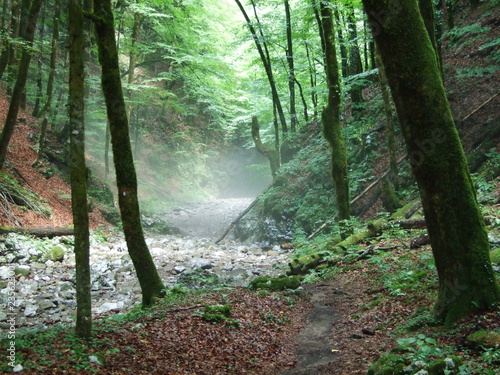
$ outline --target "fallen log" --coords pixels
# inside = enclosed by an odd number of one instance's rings
[[[32,235],[36,237],[44,237],[51,238],[59,236],[65,236],[74,235],[74,227],[13,227],[0,227],[0,235],[5,234],[14,233],[26,235]]]

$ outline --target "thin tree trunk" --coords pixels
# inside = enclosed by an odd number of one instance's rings
[[[397,151],[392,108],[391,102],[391,98],[388,86],[385,70],[380,55],[376,52],[376,60],[379,71],[379,80],[383,99],[387,125],[386,130],[390,159],[390,168],[391,172],[390,177],[397,191],[399,185],[398,170]]]
[[[19,66],[19,70],[11,99],[7,116],[3,130],[0,137],[0,169],[1,169],[6,159],[7,149],[17,121],[17,116],[28,74],[29,66],[31,58],[31,50],[35,33],[37,19],[41,8],[43,4],[43,0],[34,0],[30,13],[26,33],[26,46],[23,52]]]
[[[331,8],[323,2],[320,2],[320,8],[322,19],[322,24],[325,41],[325,68],[329,92],[328,97],[328,103],[322,114],[322,118],[324,134],[332,149],[332,175],[335,186],[335,192],[338,209],[338,215],[339,221],[349,220],[350,216],[350,212],[349,191],[347,169],[347,157],[346,148],[341,129],[340,122],[340,113],[341,95],[340,81],[335,42],[335,35],[333,23],[333,16]]]
[[[347,53],[346,42],[343,36],[342,30],[341,26],[337,28],[337,33],[339,42],[341,59],[341,63],[342,77],[346,78],[348,75],[348,57]],[[338,9],[335,9],[334,14],[338,25],[340,25],[341,24],[340,19],[340,15]]]
[[[349,76],[353,76],[362,73],[362,66],[360,54],[358,40],[357,42],[358,36],[354,8],[351,4],[348,8],[347,20],[349,31]],[[352,86],[350,91],[352,104],[353,104],[353,109],[356,110],[357,105],[363,101],[362,92],[362,87],[354,79],[352,82]]]
[[[40,160],[43,154],[45,144],[45,140],[48,123],[48,119],[50,115],[52,103],[54,82],[58,51],[59,29],[60,7],[60,0],[55,0],[55,10],[53,24],[53,30],[51,46],[50,66],[50,70],[47,85],[46,96],[46,100],[43,108],[41,114],[43,118],[40,134],[39,141],[38,160]]]
[[[114,22],[110,0],[94,0],[94,20],[98,42],[99,58],[102,69],[102,87],[105,98],[107,113],[110,125],[111,138],[118,190],[118,199],[123,227],[129,253],[133,262],[142,291],[142,306],[148,306],[155,303],[155,299],[162,296],[165,288],[160,278],[146,243],[140,219],[140,213],[137,190],[137,179],[133,160],[126,109],[120,77],[117,48],[116,44]]]
[[[8,28],[8,18],[7,13],[8,15],[10,2],[9,0],[4,0],[2,8],[2,15],[0,27],[0,30],[2,30],[2,32],[6,32]],[[2,39],[2,47],[4,41]]]
[[[436,52],[437,59],[440,70],[442,74],[442,70],[443,72],[440,51],[436,35],[435,9],[434,7],[433,0],[419,0],[419,8],[428,34],[432,44]]]
[[[316,82],[316,69],[314,64],[313,63],[313,59],[311,55],[310,49],[307,43],[305,43],[306,55],[308,62],[310,82],[311,92],[311,99],[313,106],[313,116],[315,120],[318,116],[318,110],[317,108],[318,104],[318,100]]]
[[[83,18],[82,5],[82,0],[70,0],[69,5],[69,56],[70,60],[69,87],[69,104],[70,134],[70,163],[73,219],[75,231],[74,247],[76,266],[76,295],[77,301],[76,334],[81,337],[90,337],[92,328],[91,301],[89,243],[89,220],[87,200],[87,190],[86,186],[87,172],[85,161],[84,118],[84,64],[83,60],[84,52]],[[55,7],[59,7],[58,2]]]
[[[274,179],[279,168],[279,155],[276,150],[268,147],[263,144],[260,138],[260,130],[258,121],[257,117],[253,116],[252,119],[252,126],[251,131],[253,140],[257,150],[259,152],[267,158],[268,158],[273,178]]]
[[[32,114],[33,117],[38,117],[40,112],[40,102],[42,98],[43,84],[42,76],[43,66],[42,60],[43,52],[43,44],[45,28],[45,17],[46,13],[42,9],[42,14],[40,36],[38,46],[39,52],[37,56],[38,75],[36,80],[37,88],[37,93],[35,103]]]
[[[374,31],[374,36],[381,55],[407,146],[413,172],[418,184],[439,280],[438,298],[434,309],[436,316],[449,325],[471,311],[490,309],[500,300],[500,294],[489,257],[489,244],[484,221],[480,212],[466,160],[448,103],[435,52],[421,16],[417,0],[406,0],[388,10],[386,0],[362,0]]]
[[[110,171],[109,162],[109,154],[110,136],[110,132],[109,121],[106,122],[105,139],[104,159],[105,163],[105,179],[107,179]]]
[[[13,0],[12,3],[11,10],[10,33],[10,38],[13,39],[17,38],[19,29],[19,0]],[[1,80],[8,66],[11,61],[10,59],[13,52],[14,46],[7,40],[3,46],[2,54],[0,57],[0,78]]]
[[[283,109],[281,105],[272,70],[270,59],[266,57],[262,44],[256,31],[252,23],[240,1],[241,0],[235,0],[246,21],[251,33],[265,69],[266,73],[270,86],[272,94],[273,102],[275,103],[279,117],[281,126],[283,133],[287,133],[288,129]]]
[[[292,36],[291,15],[289,0],[284,1],[286,20],[286,31],[287,41],[286,58],[288,65],[288,83],[289,87],[290,107],[290,112],[291,122],[290,129],[292,133],[296,132],[297,126],[297,118],[295,98],[295,70],[294,65],[293,42]]]

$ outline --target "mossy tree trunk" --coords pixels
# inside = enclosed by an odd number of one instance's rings
[[[428,34],[432,44],[436,52],[436,56],[441,73],[442,71],[442,67],[440,51],[440,47],[439,47],[436,33],[435,8],[432,0],[419,0],[419,8]]]
[[[84,66],[83,62],[84,48],[82,0],[70,0],[69,5],[69,56],[70,62],[69,85],[69,118],[71,131],[70,140],[70,165],[73,221],[74,225],[74,246],[76,266],[76,294],[77,302],[76,335],[83,337],[90,337],[92,325],[91,304],[90,270],[89,249],[89,221],[86,183],[87,171],[85,163],[84,116]]]
[[[31,50],[36,28],[36,24],[40,10],[43,4],[43,0],[34,0],[30,10],[25,37],[26,45],[23,51],[19,66],[17,78],[14,87],[5,124],[2,132],[0,136],[0,169],[1,169],[6,159],[7,149],[14,130],[21,101],[23,92],[26,84],[32,51]]]
[[[99,59],[102,69],[102,87],[105,98],[107,112],[110,128],[112,148],[118,188],[118,199],[123,227],[129,253],[133,262],[142,291],[142,302],[145,307],[153,304],[156,298],[163,295],[164,286],[160,278],[145,240],[140,217],[137,189],[137,180],[131,147],[126,109],[120,77],[113,15],[110,0],[94,0],[94,15],[93,19],[96,27],[99,55]]]
[[[499,301],[500,295],[489,257],[489,244],[484,222],[480,212],[464,154],[446,96],[435,52],[421,16],[417,0],[396,1],[392,0],[363,0],[385,68],[396,106],[411,162],[412,170],[418,184],[439,279],[439,291],[435,309],[435,314],[447,324],[451,324],[469,312],[475,310],[490,309]]]
[[[347,220],[350,218],[350,210],[349,191],[347,169],[347,157],[346,148],[340,124],[340,106],[341,102],[339,73],[335,43],[335,37],[332,11],[329,4],[321,1],[320,6],[321,21],[324,36],[325,52],[325,68],[329,92],[328,97],[328,103],[322,113],[322,119],[324,135],[331,147],[332,176],[334,181],[337,206],[338,206],[338,217],[340,221]]]

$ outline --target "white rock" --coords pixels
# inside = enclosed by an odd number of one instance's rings
[[[7,279],[13,276],[14,276],[14,269],[7,266],[4,266],[0,267],[0,279]]]
[[[25,308],[24,312],[24,316],[29,317],[33,317],[36,315],[38,308],[38,306],[32,304],[28,304]]]
[[[12,372],[20,372],[24,370],[23,366],[20,364],[18,364],[12,368]]]

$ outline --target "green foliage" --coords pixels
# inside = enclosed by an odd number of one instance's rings
[[[461,79],[472,78],[479,78],[487,76],[492,75],[497,71],[500,69],[500,66],[496,65],[492,65],[490,66],[481,67],[477,67],[461,68],[457,69],[457,78]]]
[[[456,43],[468,37],[475,35],[482,34],[486,32],[491,31],[491,27],[484,27],[477,23],[473,23],[475,24],[466,25],[462,27],[455,27],[449,31],[449,35],[452,41]]]
[[[229,326],[235,328],[240,328],[240,323],[236,320],[229,318],[232,314],[232,310],[231,305],[212,305],[210,306],[205,306],[203,315],[201,317],[204,321],[216,324],[220,323],[224,323]]]
[[[414,251],[408,250],[406,254],[397,256],[389,252],[383,252],[379,251],[367,261],[370,263],[377,266],[382,274],[382,280],[390,295],[395,297],[400,296],[404,296],[409,291],[418,295],[426,296],[428,298],[434,295],[437,282],[437,276],[432,255],[427,252],[422,252],[420,248],[418,257],[414,256]]]

